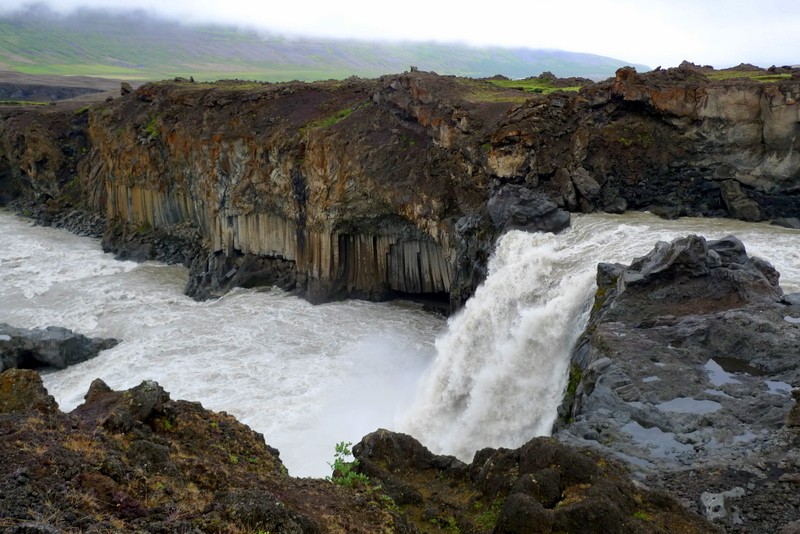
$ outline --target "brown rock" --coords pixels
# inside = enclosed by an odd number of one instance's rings
[[[0,413],[24,413],[32,410],[47,413],[57,412],[58,406],[54,399],[44,387],[40,376],[36,371],[20,369],[10,369],[0,373]]]

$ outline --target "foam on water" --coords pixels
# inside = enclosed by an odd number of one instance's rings
[[[445,322],[410,305],[345,302],[316,306],[279,291],[236,290],[218,300],[198,303],[182,294],[187,274],[181,267],[115,261],[111,255],[101,253],[97,242],[52,229],[31,226],[6,213],[0,213],[0,225],[6,238],[0,248],[0,321],[23,327],[65,326],[90,336],[115,337],[124,341],[96,358],[44,377],[45,385],[65,411],[80,405],[92,379],[101,378],[115,389],[131,387],[146,379],[155,379],[176,398],[198,400],[208,408],[227,411],[265,435],[266,441],[280,450],[282,459],[294,476],[323,476],[331,472],[325,461],[332,459],[335,442],[356,440],[380,426],[392,426],[396,412],[411,402],[415,383],[434,355],[433,340]]]
[[[491,275],[464,309],[447,324],[414,306],[350,301],[316,306],[278,291],[237,290],[216,301],[198,303],[181,294],[188,275],[182,267],[121,262],[100,251],[98,241],[47,228],[34,227],[8,213],[0,211],[0,321],[20,327],[63,326],[91,336],[115,337],[124,341],[91,361],[44,376],[45,384],[66,411],[78,405],[93,379],[101,378],[114,388],[130,388],[146,378],[156,380],[176,398],[201,401],[207,408],[227,411],[263,434],[268,444],[277,447],[291,474],[302,476],[325,476],[335,442],[356,440],[379,427],[410,431],[432,449],[470,459],[474,451],[485,446],[517,446],[535,435],[549,433],[566,379],[569,351],[586,320],[598,261],[626,261],[649,251],[655,242],[694,232],[716,238],[732,233],[743,239],[749,251],[771,260],[782,274],[781,281],[785,291],[800,291],[800,232],[733,221],[693,219],[667,222],[642,213],[622,216],[597,215],[576,217],[572,229],[558,236],[512,232],[502,238],[491,264]]]

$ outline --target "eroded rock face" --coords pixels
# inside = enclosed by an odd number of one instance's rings
[[[788,429],[796,419],[792,389],[800,383],[800,311],[793,296],[784,296],[778,283],[779,275],[767,261],[748,256],[742,243],[733,236],[710,242],[699,236],[690,236],[667,243],[658,243],[649,254],[626,265],[599,264],[597,280],[598,287],[590,323],[573,356],[571,383],[555,435],[568,442],[589,445],[639,466],[658,486],[679,487],[697,511],[702,511],[700,493],[720,494],[740,486],[748,489],[718,519],[732,526],[733,518],[749,528],[777,530],[781,525],[798,519],[790,507],[778,513],[756,497],[772,490],[764,486],[765,473],[790,479],[798,474],[796,446],[796,431]]]
[[[52,326],[45,329],[25,329],[15,328],[0,322],[0,372],[13,368],[25,368],[50,367],[59,369],[94,358],[102,351],[116,346],[120,341],[114,339],[88,338],[81,334],[77,334],[66,328]]]

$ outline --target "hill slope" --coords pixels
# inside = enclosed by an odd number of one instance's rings
[[[132,79],[160,79],[177,76],[193,76],[197,79],[240,78],[273,81],[342,78],[353,75],[368,77],[407,70],[410,65],[444,74],[484,77],[501,74],[515,79],[550,71],[560,76],[580,76],[600,79],[612,76],[616,69],[628,63],[621,60],[595,55],[552,50],[480,48],[457,44],[425,43],[381,43],[362,41],[307,38],[295,39],[243,30],[228,26],[191,26],[152,17],[140,11],[117,13],[94,10],[80,10],[69,16],[61,16],[40,6],[0,16],[0,68],[31,74],[60,74],[101,76]],[[640,71],[649,68],[636,64]]]

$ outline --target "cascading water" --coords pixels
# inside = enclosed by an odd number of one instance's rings
[[[714,239],[733,233],[744,241],[750,253],[770,259],[782,274],[782,285],[787,292],[800,290],[800,232],[727,220],[689,219],[663,221],[647,214],[628,214],[624,216],[596,215],[574,217],[572,228],[560,234],[530,234],[514,231],[501,237],[489,267],[488,278],[436,342],[437,355],[420,386],[416,402],[401,423],[402,430],[413,434],[435,452],[452,454],[468,462],[476,450],[485,447],[517,447],[536,435],[549,435],[565,385],[571,348],[585,327],[595,287],[596,266],[600,262],[628,262],[652,249],[655,242],[695,233]]]
[[[292,475],[324,476],[336,441],[355,441],[378,426],[409,431],[434,450],[470,459],[475,450],[488,446],[516,446],[537,434],[548,434],[564,385],[570,347],[582,329],[591,299],[597,261],[626,261],[651,249],[655,241],[693,233],[719,237],[732,232],[743,240],[751,252],[771,260],[781,273],[784,291],[800,291],[800,232],[727,220],[686,219],[667,222],[645,214],[577,216],[571,229],[559,235],[510,233],[500,240],[487,280],[443,334],[444,322],[412,305],[350,301],[317,306],[277,291],[237,290],[216,301],[198,303],[182,295],[187,273],[180,267],[119,262],[100,251],[97,241],[46,228],[34,227],[8,213],[0,212],[0,321],[20,327],[64,326],[91,336],[120,338],[123,342],[90,361],[44,376],[45,385],[66,411],[78,405],[92,380],[100,377],[115,389],[133,387],[146,378],[156,380],[176,398],[198,400],[210,409],[227,411],[263,434],[268,443],[278,448]]]

